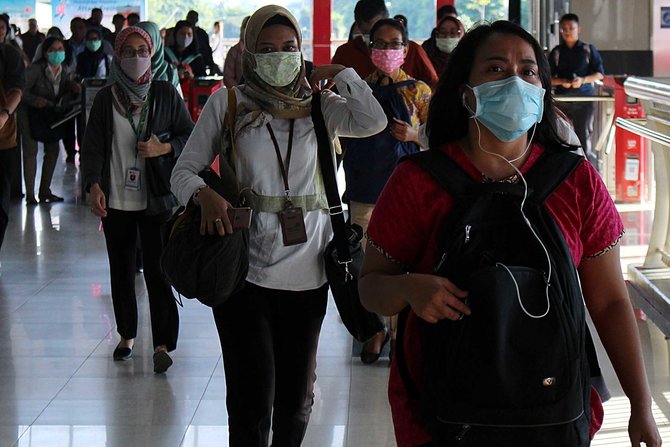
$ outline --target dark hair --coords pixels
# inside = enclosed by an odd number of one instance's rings
[[[86,24],[86,20],[80,17],[73,17],[70,22],[70,26],[71,26],[78,22],[82,22],[85,24]]]
[[[408,24],[408,20],[406,16],[399,14],[398,14],[394,16],[393,19],[401,23],[407,29],[407,33],[409,31]]]
[[[385,26],[391,27],[397,30],[401,33],[403,43],[407,43],[408,40],[407,35],[407,30],[398,20],[386,18],[378,21],[374,24],[370,31],[370,42],[374,41],[374,36],[377,31],[381,28]]]
[[[545,90],[544,101],[544,112],[535,134],[535,140],[543,144],[568,146],[558,135],[556,129],[556,117],[551,90],[551,77],[549,64],[540,45],[529,33],[519,26],[511,22],[502,20],[487,24],[483,24],[472,29],[466,33],[449,57],[449,63],[430,102],[427,124],[427,131],[431,148],[462,139],[467,135],[470,114],[463,105],[462,100],[463,87],[467,84],[472,71],[474,59],[479,48],[489,37],[495,33],[517,36],[527,42],[533,49],[538,66],[538,71],[542,86]]]
[[[354,11],[354,16],[356,23],[368,22],[373,18],[381,14],[385,18],[389,16],[388,10],[385,4],[384,0],[359,0],[356,5]]]
[[[579,18],[576,14],[572,13],[567,13],[561,17],[559,23],[562,23],[568,21],[573,21],[578,24],[579,24]]]
[[[118,13],[116,15],[115,13],[112,19],[112,23],[113,22],[117,20],[120,19],[125,21],[125,17],[122,14]]]
[[[458,15],[457,11],[455,7],[450,5],[446,5],[441,7],[437,10],[437,20],[439,21],[446,16],[450,14]]]
[[[98,12],[102,14],[103,12],[101,8],[97,7],[93,8],[92,7],[91,13],[95,13]]]
[[[94,27],[90,27],[92,28],[87,29],[85,36],[85,37],[88,41],[88,38],[89,34],[93,33],[97,35],[99,40],[102,40],[103,38],[102,31],[98,28]]]
[[[8,16],[5,14],[0,14],[0,21],[4,22],[6,26],[6,36],[8,36],[11,30]]]
[[[52,45],[56,42],[61,42],[65,47],[65,43],[64,40],[58,37],[54,36],[50,36],[45,39],[42,44],[42,52],[41,59],[39,60],[46,61],[47,59],[47,54]]]
[[[136,18],[139,20],[140,19],[140,15],[138,13],[132,12],[127,15],[127,19],[130,19],[131,17]]]

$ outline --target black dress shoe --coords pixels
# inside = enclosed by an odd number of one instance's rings
[[[169,367],[174,363],[168,353],[164,351],[158,351],[153,354],[154,372],[159,374],[166,372]]]
[[[113,357],[114,361],[124,361],[130,359],[132,356],[132,348],[124,347],[116,347],[113,353]]]
[[[383,341],[379,352],[375,352],[367,351],[366,348],[371,341],[375,339],[373,338],[364,344],[363,348],[360,355],[361,361],[365,364],[372,364],[378,360],[385,345],[389,342],[390,338],[390,333],[386,331],[385,336],[384,341]]]

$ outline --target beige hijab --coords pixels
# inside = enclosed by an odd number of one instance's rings
[[[275,118],[293,119],[306,117],[310,115],[311,109],[311,97],[312,91],[305,77],[305,66],[303,58],[300,72],[292,83],[283,87],[273,87],[264,82],[255,71],[256,64],[254,55],[259,35],[267,21],[278,15],[284,17],[289,20],[297,34],[299,48],[303,42],[299,24],[290,12],[281,6],[273,5],[268,5],[257,10],[249,19],[244,36],[243,68],[244,85],[240,88],[246,95],[252,98],[262,111],[268,112]],[[248,107],[252,112],[255,107]]]

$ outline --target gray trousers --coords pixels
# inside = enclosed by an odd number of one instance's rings
[[[31,134],[28,119],[27,108],[23,106],[19,107],[18,126],[21,133],[23,156],[23,163],[24,179],[26,191],[26,198],[32,198],[35,194],[35,180],[37,168],[37,155],[38,151],[37,142],[33,138]],[[51,191],[50,187],[59,154],[59,142],[54,143],[44,143],[44,154],[42,164],[42,170],[39,191],[39,197],[46,197],[50,195]]]

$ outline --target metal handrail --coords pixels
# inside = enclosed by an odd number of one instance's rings
[[[614,97],[610,96],[564,96],[556,95],[552,98],[558,102],[613,102],[615,101]]]
[[[650,129],[643,124],[647,121],[643,119],[629,119],[618,117],[616,120],[616,125],[621,128],[643,137],[649,140],[665,146],[670,147],[670,136],[661,133],[654,130]]]
[[[670,87],[666,84],[660,83],[652,79],[633,77],[629,77],[624,83],[626,93],[630,96],[644,100],[649,100],[667,104],[670,99]]]

